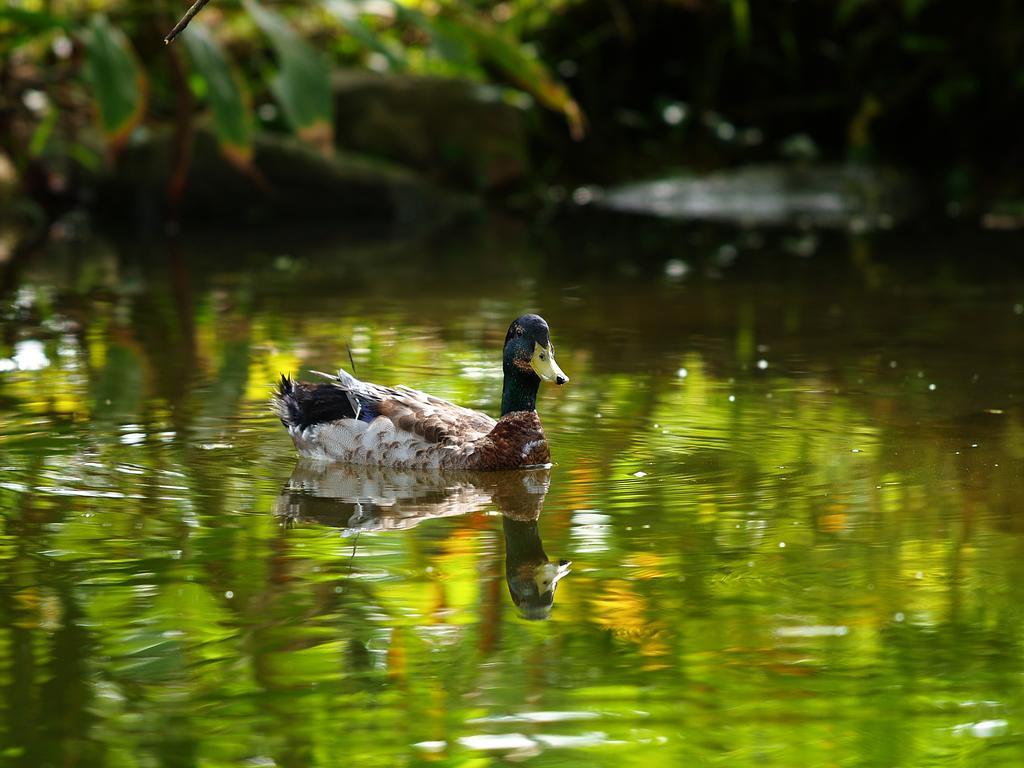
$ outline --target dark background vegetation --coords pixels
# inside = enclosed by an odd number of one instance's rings
[[[639,142],[644,170],[657,172],[659,163],[717,164],[742,159],[775,157],[788,136],[807,134],[827,159],[905,164],[937,184],[972,183],[978,192],[1017,192],[1024,148],[1021,126],[1024,88],[1024,12],[1017,2],[995,2],[982,7],[951,0],[896,2],[866,0],[742,3],[641,1],[628,3],[586,2],[574,5],[539,32],[543,50],[554,60],[574,60],[576,73],[568,82],[591,119],[591,140],[564,155],[577,175],[585,176],[588,168],[628,177]],[[753,148],[721,139],[713,130],[702,130],[713,112],[739,129],[755,128],[764,138]],[[687,103],[697,125],[669,126],[659,119],[661,108],[677,100]]]
[[[252,6],[215,0],[197,16],[238,86],[237,104],[217,103],[210,72],[182,39],[167,47],[161,39],[185,8],[181,3],[13,1],[0,12],[0,191],[5,209],[51,219],[76,210],[99,214],[141,194],[168,201],[147,207],[149,217],[171,218],[228,196],[241,201],[228,218],[252,207],[291,212],[284,200],[319,213],[324,198],[365,201],[353,211],[422,209],[419,183],[484,199],[488,205],[535,207],[564,197],[547,191],[617,183],[759,163],[835,163],[899,168],[916,179],[928,210],[979,217],[995,209],[1012,225],[1020,219],[1024,157],[1024,9],[1009,0],[979,6],[957,0],[820,0],[757,2],[741,0],[606,0],[266,3],[322,66],[295,67],[289,81],[287,45],[254,20]],[[121,122],[103,123],[104,84],[88,77],[98,13],[125,34],[124,45],[144,78],[144,102]],[[343,160],[342,184],[285,153],[276,161],[293,172],[287,180],[261,155],[260,140],[290,134],[327,155],[330,147],[410,172],[401,178]],[[320,79],[360,70],[380,72],[369,87],[346,85],[334,91],[333,111],[317,115],[316,105],[296,120],[286,104],[316,94]],[[230,155],[221,120],[227,107],[239,109],[236,126],[251,125],[233,158],[238,174],[225,173],[200,134],[212,108],[221,150]],[[476,91],[457,90],[465,82],[487,85],[492,109],[480,109]],[[317,190],[309,199],[287,193],[293,187]],[[211,180],[232,176],[226,188]]]

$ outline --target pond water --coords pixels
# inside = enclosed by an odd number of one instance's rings
[[[1024,269],[1014,235],[924,228],[868,235],[761,232],[588,218],[530,227],[497,221],[447,237],[375,244],[314,232],[206,233],[169,243],[129,237],[55,243],[33,259],[2,265],[0,377],[0,764],[37,766],[446,765],[1017,766],[1024,762]],[[354,365],[362,378],[417,387],[493,413],[500,399],[500,347],[509,320],[527,309],[547,317],[569,386],[543,388],[538,405],[556,461],[551,469],[491,476],[445,476],[302,464],[266,403],[277,374]]]

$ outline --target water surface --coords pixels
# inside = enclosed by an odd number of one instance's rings
[[[589,220],[525,228],[499,222],[431,241],[358,243],[330,233],[209,233],[170,243],[121,238],[56,243],[31,260],[5,265],[0,312],[0,760],[13,765],[262,766],[443,764],[825,766],[1017,766],[1024,760],[1024,371],[1024,273],[1013,237],[920,228],[868,236],[702,228]],[[509,319],[529,309],[547,317],[569,386],[543,388],[538,406],[556,459],[550,471],[447,477],[304,465],[266,405],[278,372],[328,371],[352,358],[362,378],[417,387],[494,413],[500,400],[500,347]]]

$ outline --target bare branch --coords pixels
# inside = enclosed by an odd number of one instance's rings
[[[189,8],[181,19],[164,39],[165,44],[170,44],[188,25],[199,12],[210,0],[196,0],[196,2]]]

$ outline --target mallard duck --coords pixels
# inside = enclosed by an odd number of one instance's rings
[[[381,465],[410,469],[431,468],[483,471],[513,469],[550,463],[549,446],[535,408],[540,380],[564,384],[569,380],[556,363],[548,325],[539,315],[527,314],[512,322],[505,338],[503,354],[503,388],[500,420],[404,386],[391,388],[359,380],[342,369],[335,375],[314,372],[328,380],[322,383],[297,382],[283,375],[272,399],[272,409],[282,421],[301,456],[320,460]]]

